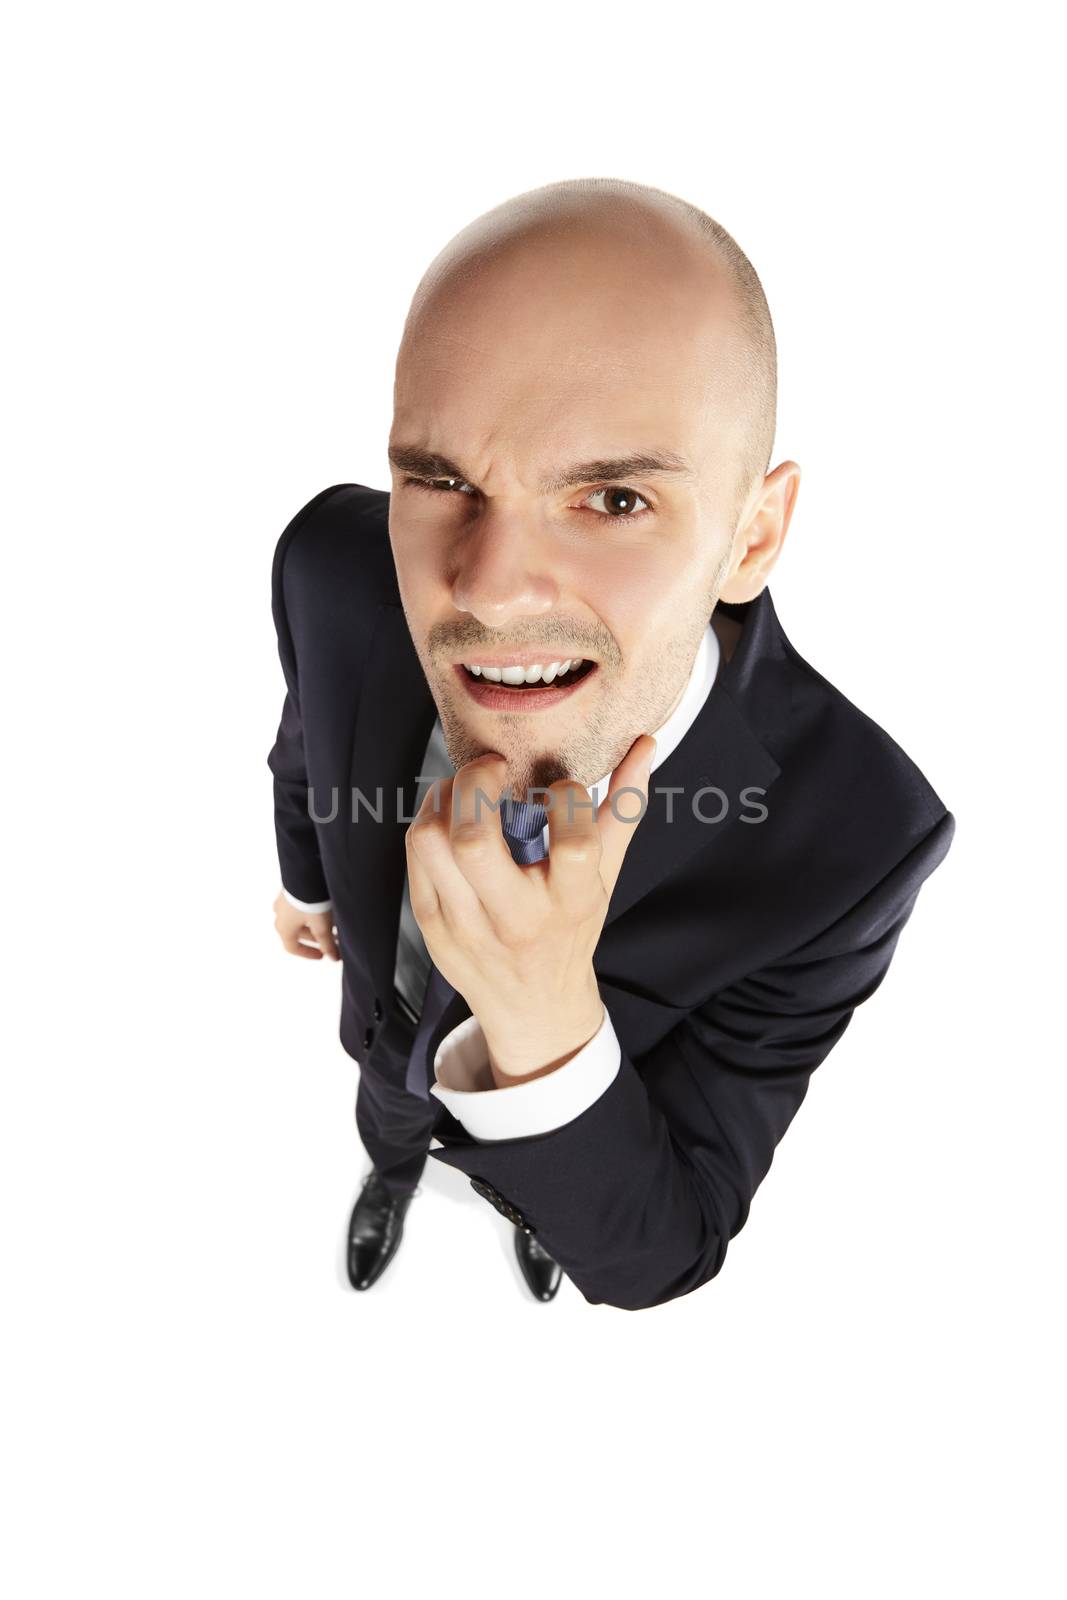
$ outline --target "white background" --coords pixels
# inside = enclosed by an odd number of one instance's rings
[[[1063,1255],[1060,802],[1063,348],[1056,56],[1043,6],[453,7],[256,6],[37,5],[9,24],[3,53],[5,458],[6,1056],[3,1109],[5,1588],[12,1596],[294,1596],[710,1592],[723,1597],[1061,1594]],[[511,1227],[456,1173],[431,1160],[397,1260],[370,1294],[346,1288],[341,1245],[365,1160],[352,1120],[357,1070],[337,1041],[340,969],[285,956],[270,915],[278,884],[267,766],[284,692],[269,610],[269,562],[281,528],[323,486],[349,480],[385,488],[393,358],[409,296],[429,259],[466,222],[515,192],[576,175],[633,177],[690,198],[731,230],[762,276],[780,345],[779,460],[802,464],[801,496],[771,590],[786,632],[803,655],[905,746],[958,820],[952,852],[925,887],[886,981],[821,1068],[717,1280],[682,1300],[641,1314],[588,1306],[570,1282],[547,1307],[527,1295],[511,1256]]]

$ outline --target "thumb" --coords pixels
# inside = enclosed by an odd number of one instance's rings
[[[638,788],[644,792],[647,800],[647,787],[652,762],[655,756],[657,742],[654,737],[648,734],[642,734],[637,738],[613,775],[611,789],[620,789],[625,787]]]
[[[651,765],[656,749],[656,741],[651,735],[641,734],[611,775],[607,794],[601,804],[597,819],[603,843],[601,874],[608,895],[612,893],[625,855],[637,826],[647,810],[648,786]],[[637,807],[632,791],[623,802],[619,797],[621,790],[639,791],[643,802]]]
[[[308,923],[309,930],[324,955],[335,961],[340,959],[335,939],[334,940],[332,919],[327,913],[320,913],[311,918]]]

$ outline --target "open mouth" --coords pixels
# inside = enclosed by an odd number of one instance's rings
[[[577,692],[583,683],[596,674],[598,663],[584,659],[580,664],[558,676],[549,684],[539,682],[510,685],[503,682],[493,682],[458,663],[453,668],[470,697],[486,709],[511,711],[545,709],[560,703]]]

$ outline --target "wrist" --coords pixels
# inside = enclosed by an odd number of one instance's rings
[[[604,1020],[604,1004],[597,988],[567,1011],[565,1018],[553,1007],[553,1025],[548,1029],[543,1016],[525,1027],[514,1019],[498,1032],[483,1028],[493,1081],[498,1088],[541,1077],[565,1065],[597,1034]]]

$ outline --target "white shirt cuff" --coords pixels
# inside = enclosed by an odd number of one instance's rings
[[[479,1021],[473,1016],[464,1020],[443,1039],[434,1057],[435,1084],[429,1089],[476,1140],[503,1140],[548,1132],[567,1124],[591,1106],[610,1086],[621,1066],[621,1048],[605,1006],[599,1030],[568,1062],[546,1075],[499,1089],[493,1086],[486,1043]]]
[[[302,901],[293,896],[282,886],[282,893],[291,905],[300,910],[311,913],[325,912],[332,909],[332,899],[311,903]]]

